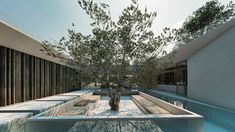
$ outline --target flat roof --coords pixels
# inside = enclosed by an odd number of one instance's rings
[[[38,42],[40,41],[34,39],[28,35],[12,26],[0,20],[0,46],[1,46],[16,50],[17,51],[25,53],[33,56],[47,60],[55,63],[67,66],[69,65],[64,62],[63,62],[58,58],[57,58],[47,55],[45,51],[41,51],[42,48],[43,50],[42,43],[43,42]],[[69,67],[71,67],[70,65]]]
[[[197,39],[193,40],[190,42],[177,49],[174,57],[173,58],[173,64],[168,67],[171,67],[178,63],[185,61],[200,50],[201,49],[210,44],[215,40],[221,36],[229,30],[233,28],[235,25],[235,19],[233,19],[228,22],[220,26],[214,30],[211,31],[207,33],[201,37]]]

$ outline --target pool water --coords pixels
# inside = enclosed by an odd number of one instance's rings
[[[209,121],[205,120],[204,123],[204,132],[231,132],[233,131],[224,128]]]
[[[185,97],[178,96],[174,94],[165,92],[162,92],[154,90],[143,90],[143,92],[145,92],[151,95],[161,99],[177,106],[191,111],[201,115],[204,116],[205,119],[204,124],[204,132],[234,132],[235,130],[235,112],[233,111],[231,111],[221,108],[207,104],[193,100],[189,99]]]

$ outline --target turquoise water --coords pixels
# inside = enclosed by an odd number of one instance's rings
[[[204,124],[204,132],[235,132],[235,113],[234,111],[230,111],[225,109],[214,106],[208,104],[193,100],[190,99],[185,97],[177,96],[177,95],[165,92],[162,92],[154,90],[145,90],[143,91],[151,95],[166,101],[170,103],[180,107],[191,111],[201,115],[204,116],[205,119]]]
[[[232,132],[232,131],[222,127],[213,123],[209,121],[205,120],[204,123],[204,131],[207,132]]]

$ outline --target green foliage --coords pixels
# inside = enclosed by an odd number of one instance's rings
[[[204,33],[203,31],[212,28],[213,26],[217,26],[217,24],[220,24],[226,22],[232,18],[235,14],[234,11],[232,1],[226,6],[222,5],[217,1],[213,0],[208,2],[204,5],[195,11],[192,16],[189,16],[185,22],[184,21],[183,28],[192,34],[200,30]]]
[[[81,79],[85,84],[98,81],[104,83],[112,81],[110,80],[116,81],[112,83],[129,83],[130,86],[134,84],[143,86],[150,80],[154,80],[156,79],[160,69],[160,61],[159,57],[166,54],[164,48],[173,37],[173,31],[168,28],[164,29],[162,34],[156,37],[150,28],[157,14],[156,12],[148,12],[147,8],[143,11],[139,9],[138,0],[132,0],[131,5],[125,8],[120,16],[118,21],[114,22],[111,17],[109,6],[103,3],[99,4],[95,3],[91,0],[79,0],[78,2],[81,7],[93,21],[89,24],[93,27],[92,34],[87,36],[73,30],[68,30],[69,35],[65,40],[64,36],[59,43],[54,43],[44,42],[45,47],[49,51],[59,51],[60,54],[65,53],[69,55],[72,58],[66,61],[71,64],[77,66],[80,70]],[[48,52],[54,56],[58,54]]]
[[[178,46],[182,46],[182,45],[200,37],[210,31],[225,23],[234,18],[235,14],[234,5],[232,1],[229,4],[225,5],[221,5],[221,3],[216,0],[211,0],[213,1],[209,1],[204,5],[195,11],[194,11],[192,15],[187,18],[180,29],[176,31],[176,43],[178,43],[177,47]]]
[[[69,29],[68,31],[69,35],[67,37],[63,37],[59,42],[52,43],[45,41],[43,46],[47,53],[49,55],[57,57],[73,66],[78,68],[80,72],[78,80],[81,80],[85,85],[94,82],[98,82],[105,83],[105,86],[109,86],[110,82],[115,83],[119,83],[118,86],[124,84],[130,86],[130,87],[134,85],[145,87],[155,87],[158,81],[157,79],[160,71],[170,64],[174,53],[168,55],[163,59],[159,59],[167,54],[164,48],[170,42],[177,43],[179,46],[199,37],[234,18],[235,13],[234,12],[233,2],[231,2],[227,5],[221,5],[218,1],[214,0],[208,2],[200,8],[195,11],[192,15],[187,18],[180,29],[173,29],[165,28],[160,35],[156,36],[151,30],[152,24],[158,13],[154,12],[149,12],[146,7],[143,11],[139,9],[138,0],[132,0],[132,3],[123,10],[117,22],[112,20],[109,5],[102,3],[98,4],[93,2],[93,0],[78,0],[78,3],[81,7],[91,19],[92,33],[91,35],[83,35],[82,33]],[[76,26],[73,22],[71,26]],[[64,54],[69,56],[70,57],[64,56]]]

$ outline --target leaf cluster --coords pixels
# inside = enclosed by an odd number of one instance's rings
[[[48,47],[61,53],[67,53],[70,57],[70,64],[76,65],[80,70],[81,80],[86,83],[97,82],[107,82],[114,81],[114,83],[120,82],[123,83],[129,82],[130,85],[136,84],[137,85],[148,84],[147,81],[152,80],[152,82],[157,83],[157,76],[160,69],[157,65],[161,65],[159,57],[166,54],[164,48],[173,37],[174,31],[167,28],[164,29],[162,34],[156,36],[151,29],[152,24],[157,15],[157,12],[149,12],[146,7],[144,11],[140,10],[137,0],[132,0],[132,3],[123,10],[117,22],[112,21],[109,5],[102,3],[99,4],[95,3],[91,0],[77,0],[80,6],[87,14],[91,18],[92,34],[90,35],[83,35],[82,33],[69,29],[68,32],[69,33],[68,37],[64,37],[57,43],[53,43],[45,42],[45,47]],[[146,83],[142,83],[144,80]]]

